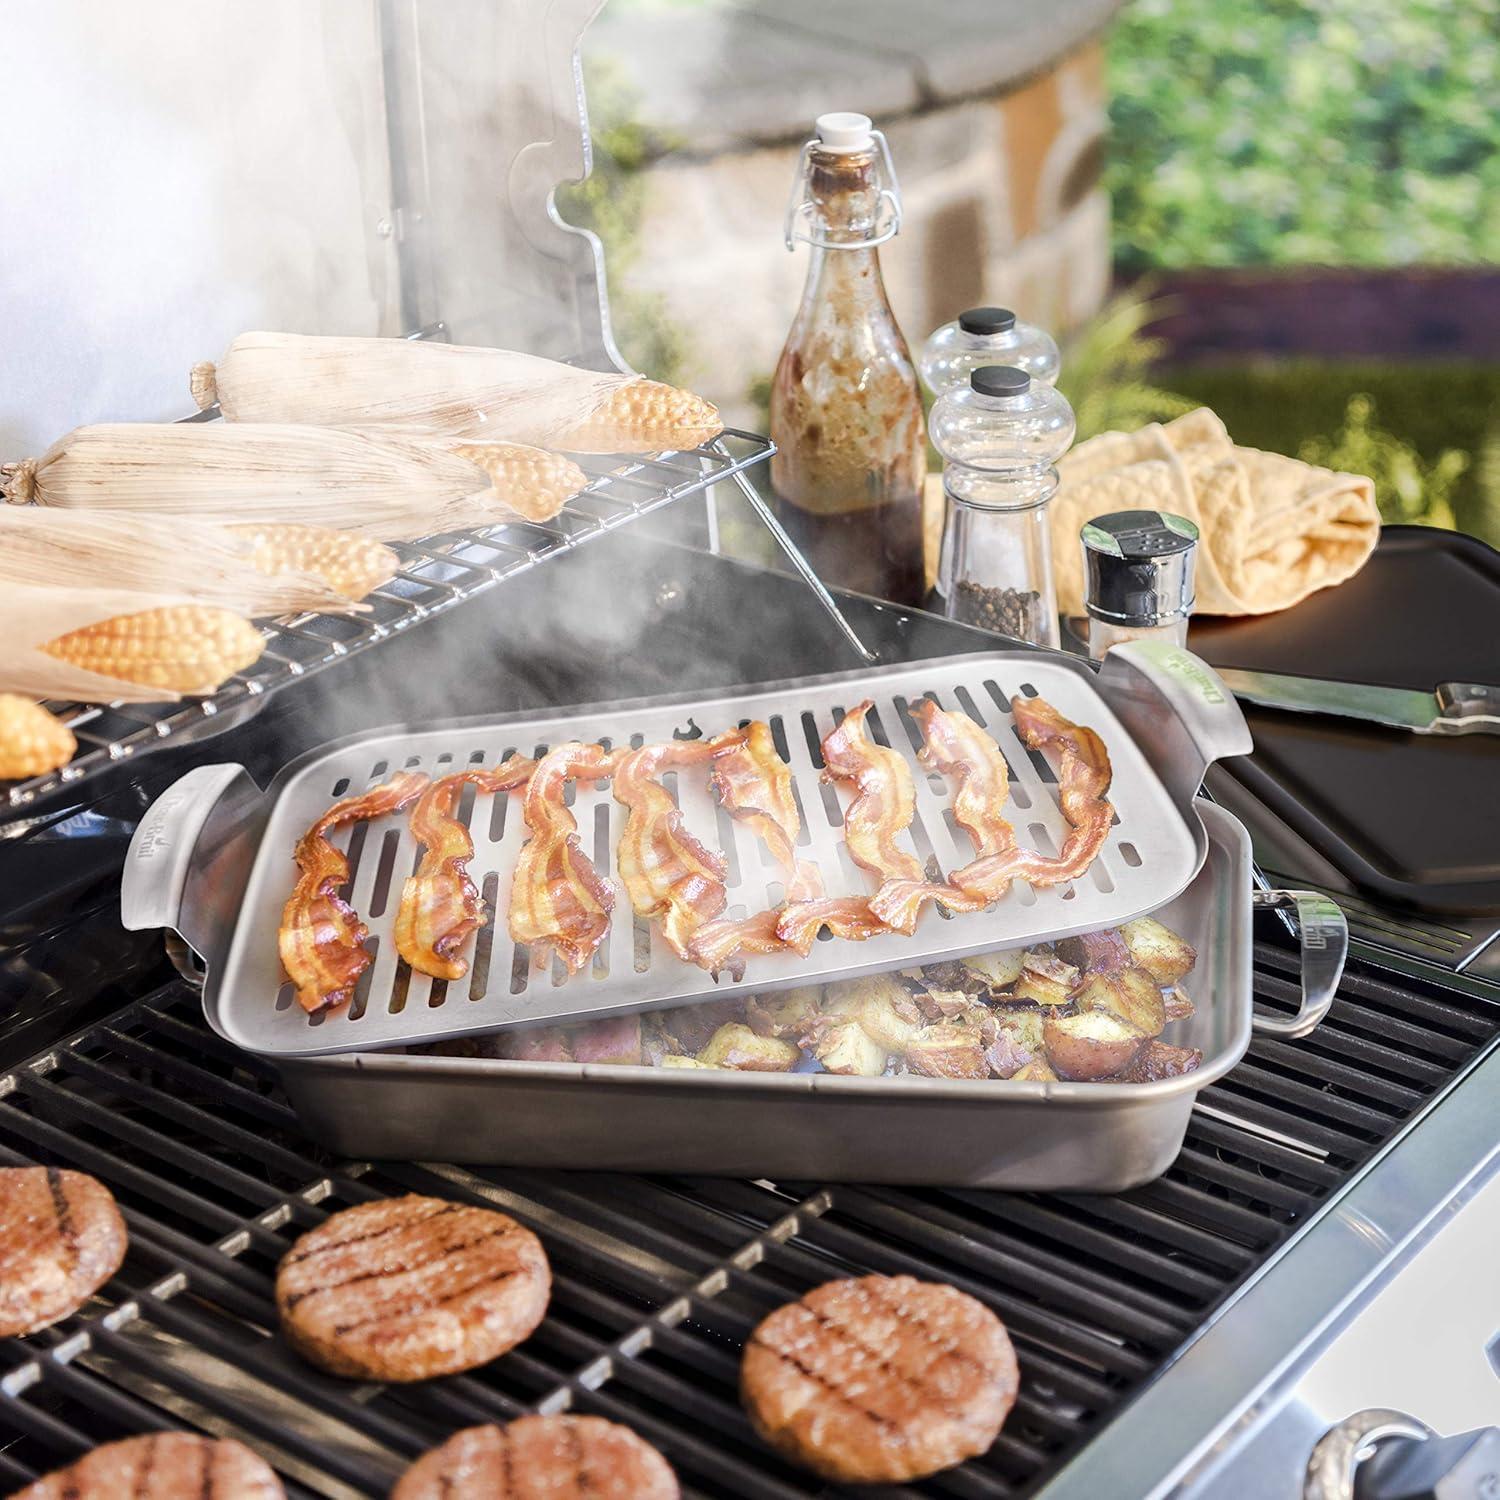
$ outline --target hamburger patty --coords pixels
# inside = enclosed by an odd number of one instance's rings
[[[954,1288],[904,1277],[872,1276],[826,1283],[764,1318],[746,1345],[741,1372],[741,1395],[755,1431],[780,1452],[829,1479],[847,1483],[897,1482],[928,1476],[986,1451],[996,1438],[1018,1391],[1018,1368],[1010,1340],[1001,1321],[979,1302]]]
[[[126,1229],[114,1199],[105,1186],[87,1174],[47,1167],[0,1168],[0,1338],[35,1332],[76,1311],[122,1264],[127,1244]]]
[[[544,1250],[533,1233],[503,1213],[416,1195],[367,1203],[341,1211],[295,1242],[279,1265],[275,1296],[283,1330],[290,1344],[308,1360],[335,1374],[382,1381],[412,1381],[466,1370],[492,1360],[526,1338],[543,1319],[550,1291],[550,1271]]]
[[[13,1495],[10,1500],[149,1500],[284,1500],[284,1491],[274,1472],[256,1453],[237,1441],[204,1437],[184,1432],[165,1432],[126,1439],[98,1447],[71,1466],[53,1472]]]
[[[626,1427],[590,1415],[525,1416],[503,1427],[490,1425],[465,1429],[418,1459],[396,1484],[390,1500],[509,1500],[545,1495],[550,1500],[676,1500],[680,1492],[674,1473],[660,1453]]]

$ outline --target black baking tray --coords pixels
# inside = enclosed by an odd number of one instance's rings
[[[1500,914],[1500,737],[1483,734],[1452,738],[1422,736],[1341,718],[1282,712],[1245,704],[1256,746],[1255,755],[1228,762],[1220,769],[1353,884],[1386,901],[1423,912]],[[1292,609],[1261,617],[1195,620],[1190,633],[1191,647],[1211,664],[1427,690],[1441,681],[1500,682],[1500,553],[1473,537],[1422,527],[1390,527],[1362,571],[1344,584],[1318,592]]]

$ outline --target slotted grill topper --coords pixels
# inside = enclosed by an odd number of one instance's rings
[[[260,1054],[289,1056],[424,1043],[515,1025],[584,1018],[882,971],[937,958],[1026,946],[1119,923],[1162,906],[1187,886],[1203,856],[1203,833],[1188,806],[1205,758],[1236,751],[1237,710],[1193,657],[1177,652],[1198,673],[1121,667],[1101,681],[1080,664],[1031,652],[999,652],[795,682],[716,699],[612,705],[556,717],[471,721],[420,731],[404,728],[334,745],[286,768],[271,789],[241,900],[227,899],[223,876],[206,876],[221,916],[204,941],[201,920],[176,921],[176,899],[141,916],[133,888],[154,879],[153,856],[193,857],[170,822],[192,812],[165,794],[136,837],[124,901],[127,925],[177,924],[210,962],[205,1001],[211,1022],[229,1039]],[[369,926],[372,961],[349,1006],[308,1016],[297,1006],[279,965],[276,930],[295,875],[291,854],[298,839],[331,803],[408,768],[441,775],[576,740],[626,747],[719,732],[757,718],[767,720],[791,770],[804,819],[798,855],[817,864],[829,895],[872,894],[877,880],[853,864],[843,840],[842,819],[852,793],[823,781],[819,743],[847,709],[869,696],[871,733],[909,760],[916,788],[916,815],[901,841],[929,869],[949,873],[975,857],[969,837],[951,821],[949,784],[919,766],[920,731],[908,711],[925,696],[976,719],[995,737],[1012,771],[1008,815],[1021,842],[1055,853],[1067,833],[1052,765],[1017,739],[1008,705],[1013,694],[1038,695],[1103,737],[1112,761],[1115,822],[1101,857],[1070,885],[1036,891],[1022,882],[984,912],[950,915],[929,904],[912,937],[893,934],[858,943],[824,939],[808,955],[749,956],[741,979],[710,974],[675,957],[651,923],[635,916],[621,886],[611,928],[590,966],[570,978],[556,959],[541,969],[507,935],[510,881],[526,832],[519,797],[465,794],[457,809],[475,841],[470,873],[493,915],[463,950],[472,965],[464,979],[445,983],[411,971],[396,955],[392,933],[402,885],[421,853],[401,813],[334,834],[351,859],[349,901]],[[784,875],[751,831],[717,808],[702,766],[664,776],[692,831],[727,856],[728,915],[747,915],[782,903]],[[1200,750],[1197,767],[1169,771],[1172,792],[1105,698],[1139,705],[1142,680],[1154,689],[1162,728],[1203,715],[1223,743]],[[604,784],[568,788],[583,850],[617,883],[614,855],[627,812]]]

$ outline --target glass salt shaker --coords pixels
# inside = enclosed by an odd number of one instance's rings
[[[1080,537],[1083,550],[1089,654],[1092,660],[1101,660],[1113,646],[1129,640],[1152,639],[1184,646],[1195,597],[1194,572],[1199,530],[1192,521],[1170,513],[1146,510],[1121,511],[1096,518],[1081,528]]]
[[[917,366],[922,380],[936,397],[956,385],[966,384],[973,370],[987,365],[1007,366],[1024,370],[1035,380],[1054,386],[1060,371],[1060,353],[1057,343],[1042,329],[1018,320],[1014,312],[1006,308],[982,307],[965,310],[956,320],[939,327],[924,344]]]
[[[1074,413],[1065,398],[1050,386],[1011,366],[982,366],[939,398],[929,418],[929,438],[944,459],[945,516],[937,586],[938,606],[949,618],[1038,645],[1057,648],[1059,634],[1047,507],[1058,487],[1057,459],[1070,447],[1075,431]]]

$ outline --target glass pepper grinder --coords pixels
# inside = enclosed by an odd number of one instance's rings
[[[863,114],[837,113],[820,116],[802,154],[785,221],[787,248],[803,241],[812,247],[803,296],[775,371],[770,396],[770,434],[777,447],[770,464],[771,504],[779,520],[825,582],[917,607],[924,593],[922,495],[927,461],[920,390],[909,350],[886,297],[877,248],[898,233],[901,220],[899,191],[886,139]]]
[[[1080,530],[1083,551],[1089,656],[1100,661],[1114,645],[1130,640],[1155,639],[1184,646],[1195,597],[1194,572],[1199,532],[1194,522],[1170,513],[1146,510],[1116,512],[1093,519]]]
[[[1060,370],[1060,352],[1056,341],[1041,328],[1022,322],[1008,308],[980,307],[965,310],[957,319],[938,328],[924,344],[918,363],[919,374],[935,397],[954,386],[965,384],[973,370],[987,365],[1008,366],[1025,370],[1033,379],[1055,386]]]
[[[1076,424],[1070,404],[1057,390],[1012,366],[983,366],[938,399],[929,418],[929,437],[944,460],[945,516],[937,586],[937,606],[947,617],[1037,645],[1058,647],[1059,631],[1047,509],[1059,483],[1055,462],[1071,446]]]

